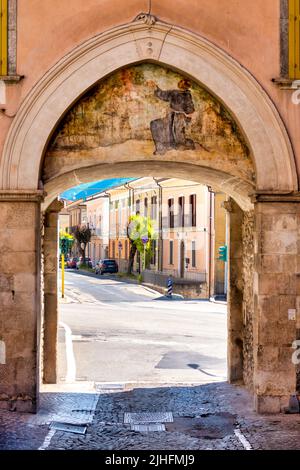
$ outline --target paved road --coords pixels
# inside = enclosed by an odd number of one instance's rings
[[[161,300],[161,294],[142,286],[119,281],[109,277],[92,277],[73,272],[66,272],[66,301],[60,305],[59,356],[59,377],[61,381],[86,381],[120,383],[202,383],[222,381],[226,378],[226,306],[202,301],[175,301]]]
[[[0,409],[0,449],[77,449],[132,450],[142,449],[155,450],[185,450],[204,449],[208,450],[267,449],[299,449],[299,415],[258,416],[253,410],[253,396],[243,388],[225,383],[221,377],[225,375],[226,313],[224,305],[188,301],[174,302],[158,300],[160,295],[141,286],[118,282],[108,278],[95,278],[69,272],[67,276],[67,297],[60,307],[59,361],[61,377],[66,379],[59,384],[42,386],[39,411],[37,415],[14,413]],[[165,423],[165,429],[160,432],[147,432],[133,428],[125,419],[128,413],[146,412],[153,414],[166,411],[172,414],[173,423],[165,422],[165,417],[157,418],[157,422]],[[66,431],[56,431],[48,426],[51,421],[88,425],[85,436]],[[95,382],[108,382],[107,389],[103,384],[95,387]],[[118,383],[114,389],[112,382]]]

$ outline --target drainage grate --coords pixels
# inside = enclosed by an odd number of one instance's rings
[[[124,423],[127,424],[137,424],[158,423],[169,423],[173,422],[173,417],[172,412],[144,412],[142,413],[125,413],[124,416]]]
[[[73,433],[80,434],[84,435],[86,433],[87,427],[86,425],[77,425],[70,423],[66,423],[54,421],[50,423],[50,429],[52,429],[58,431],[68,432]]]
[[[161,424],[131,424],[131,430],[137,432],[162,432],[166,430],[165,425],[160,423]]]
[[[95,383],[95,388],[97,392],[112,391],[124,391],[125,389],[125,384],[120,384],[114,383],[108,384],[110,383]]]

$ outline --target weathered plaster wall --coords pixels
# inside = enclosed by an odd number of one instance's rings
[[[46,181],[67,171],[91,164],[135,160],[140,154],[146,158],[165,161],[184,161],[218,169],[254,184],[254,171],[249,150],[235,121],[222,104],[195,82],[189,81],[189,89],[185,91],[178,89],[178,84],[184,80],[183,76],[166,68],[152,64],[142,64],[132,67],[122,69],[101,82],[84,96],[68,113],[60,124],[49,146],[44,163],[43,179]],[[156,83],[160,89],[157,93],[151,84]],[[157,127],[155,134],[150,133],[153,125]],[[186,118],[184,112],[191,117]],[[177,113],[172,112],[175,107]]]

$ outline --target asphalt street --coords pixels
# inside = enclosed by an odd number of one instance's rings
[[[89,276],[66,270],[66,285],[65,298],[60,304],[59,355],[59,382],[88,382],[164,384],[197,384],[222,381],[226,380],[226,306],[203,301],[181,300],[176,301],[162,300],[162,295],[144,286],[121,281],[109,276]]]
[[[60,304],[59,351],[59,368],[60,384],[42,385],[39,400],[39,410],[36,415],[0,410],[0,450],[26,449],[53,450],[185,450],[299,449],[299,415],[260,416],[254,412],[252,395],[243,387],[226,383],[226,306],[202,301],[163,301],[160,294],[143,286],[119,281],[109,277],[93,277],[74,272],[66,272],[66,296]],[[153,423],[136,426],[129,423],[128,416],[142,423]],[[74,427],[85,428],[84,435],[75,433]],[[52,428],[53,422],[59,428]]]

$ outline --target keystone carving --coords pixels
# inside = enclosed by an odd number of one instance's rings
[[[139,14],[138,14],[134,20],[134,22],[142,22],[149,26],[153,26],[157,21],[157,18],[149,13],[145,13],[143,12]]]

